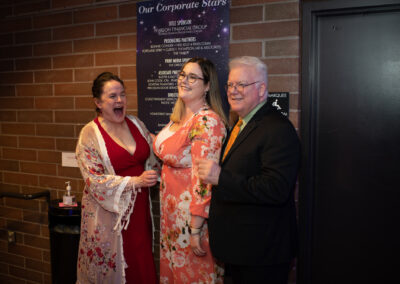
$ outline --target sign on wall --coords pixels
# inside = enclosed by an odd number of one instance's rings
[[[156,133],[169,122],[169,117],[178,95],[177,90],[177,76],[183,64],[192,57],[204,57],[209,59],[216,65],[223,100],[226,105],[226,97],[223,86],[227,80],[228,73],[229,47],[229,0],[168,1],[148,1],[137,3],[137,62],[138,112],[139,118],[143,121],[151,132]]]
[[[289,113],[289,92],[270,92],[268,95],[268,101],[266,101],[279,111],[285,116],[288,117]]]

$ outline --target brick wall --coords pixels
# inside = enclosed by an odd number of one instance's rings
[[[116,73],[126,82],[130,113],[137,114],[136,59],[136,14],[135,1],[81,0],[2,0],[0,4],[0,192],[31,193],[46,189],[51,190],[51,199],[62,198],[66,180],[71,181],[73,192],[80,201],[83,185],[78,168],[61,167],[61,151],[73,152],[81,127],[95,117],[90,88],[91,82],[98,73],[107,70]],[[290,119],[297,128],[299,124],[299,0],[233,0],[231,6],[231,33],[230,56],[250,55],[259,57],[269,65],[270,91],[290,92]],[[43,199],[27,201],[3,197],[0,201],[0,283],[51,283],[49,232],[47,221],[47,204]],[[7,230],[16,231],[16,242],[8,244],[7,239]],[[156,220],[158,220],[158,205],[157,194],[153,194]],[[290,281],[295,281],[293,272]]]

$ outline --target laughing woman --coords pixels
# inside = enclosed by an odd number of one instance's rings
[[[154,185],[157,180],[157,173],[151,169],[156,166],[154,157],[151,150],[152,139],[144,124],[135,117],[126,114],[127,103],[123,81],[117,76],[108,72],[99,75],[93,82],[92,91],[98,114],[96,118],[85,126],[81,131],[76,150],[76,156],[85,184],[82,200],[82,212],[81,233],[78,260],[77,283],[136,283],[150,284],[158,282],[152,252],[152,228],[149,195],[149,187]]]

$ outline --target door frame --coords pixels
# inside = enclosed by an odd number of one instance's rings
[[[300,246],[297,267],[297,283],[302,284],[308,284],[312,283],[312,271],[313,267],[312,250],[313,216],[314,212],[315,172],[316,161],[315,152],[317,135],[316,131],[318,108],[318,71],[318,29],[317,27],[319,18],[324,16],[354,14],[366,12],[389,11],[399,6],[400,0],[337,0],[333,1],[313,0],[305,0],[301,2],[301,14],[302,20],[301,39],[301,114],[300,135],[302,139],[302,162],[299,180],[299,200],[298,204],[299,214],[299,238]]]

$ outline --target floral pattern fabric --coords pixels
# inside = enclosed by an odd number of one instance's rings
[[[92,121],[82,128],[76,149],[76,157],[85,185],[82,200],[82,210],[81,233],[78,256],[77,283],[125,283],[125,271],[126,265],[123,253],[123,243],[121,231],[129,222],[129,217],[133,210],[137,192],[134,184],[129,178],[116,175],[109,158],[104,140],[96,123]],[[151,147],[152,140],[149,133],[142,122],[135,117],[128,116]],[[152,153],[146,162],[145,169],[152,169],[157,167],[157,161]]]
[[[211,196],[211,186],[201,183],[196,174],[197,170],[192,165],[192,161],[199,159],[208,159],[218,162],[223,141],[226,135],[226,129],[221,119],[211,110],[204,108],[197,113],[179,129],[163,141],[155,141],[153,145],[155,154],[163,161],[160,189],[161,213],[160,258],[160,283],[222,283],[223,269],[217,265],[210,251],[207,226],[207,222],[202,226],[201,236],[202,248],[207,251],[206,256],[199,257],[194,254],[190,246],[190,238],[189,227],[192,214],[207,218]],[[164,130],[172,124],[169,123]],[[163,136],[159,135],[156,139]]]

